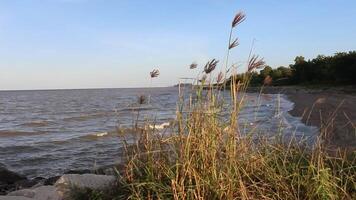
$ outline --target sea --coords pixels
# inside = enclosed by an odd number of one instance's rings
[[[190,94],[189,90],[181,91],[176,87],[166,87],[163,88],[103,89],[51,90],[25,91],[0,91],[0,164],[5,165],[8,169],[25,175],[29,177],[49,177],[59,175],[69,170],[94,169],[98,167],[122,162],[121,154],[123,147],[122,138],[117,135],[118,130],[130,130],[135,124],[139,115],[138,123],[147,123],[148,119],[158,125],[166,124],[175,119],[178,100],[183,97],[187,99]],[[247,93],[238,119],[241,132],[247,134],[254,132],[258,134],[276,135],[281,134],[301,138],[315,138],[318,131],[317,127],[307,126],[302,123],[300,118],[291,116],[288,112],[293,109],[294,104],[284,94],[269,94]],[[139,96],[145,96],[146,104],[143,106],[136,103]],[[229,98],[229,92],[222,90],[221,95]]]

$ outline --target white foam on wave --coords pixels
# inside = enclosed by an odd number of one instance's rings
[[[170,125],[170,123],[169,122],[165,122],[159,125],[155,124],[153,125],[149,124],[151,125],[148,125],[150,129],[162,130],[169,127]]]
[[[103,132],[101,133],[96,133],[95,136],[100,137],[102,137],[108,135],[108,132]]]

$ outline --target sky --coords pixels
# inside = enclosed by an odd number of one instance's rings
[[[246,13],[247,18],[234,32],[233,36],[239,38],[240,46],[232,50],[229,64],[238,63],[240,72],[244,72],[251,46],[254,54],[262,56],[267,64],[273,67],[286,66],[293,63],[296,56],[300,55],[310,59],[320,54],[331,55],[337,52],[356,50],[356,0],[300,0],[296,1],[274,0],[115,0],[0,0],[0,90],[47,89],[90,88],[113,88],[146,87],[151,86],[149,72],[156,68],[160,70],[160,76],[152,81],[152,86],[169,86],[177,83],[180,77],[195,77],[201,69],[189,70],[189,63],[196,62],[201,68],[210,59],[215,58],[220,60],[220,68],[226,54],[226,48],[232,19],[239,10]]]

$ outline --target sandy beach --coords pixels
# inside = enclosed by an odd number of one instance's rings
[[[312,125],[321,128],[327,132],[330,145],[339,147],[343,147],[354,150],[356,149],[356,90],[355,86],[335,87],[318,87],[310,88],[298,86],[283,86],[279,87],[266,87],[262,89],[263,93],[269,93],[273,94],[278,93],[287,95],[290,101],[295,102],[294,109],[289,112],[292,116],[301,117],[303,122],[308,125]],[[257,87],[252,87],[247,90],[250,92],[261,92],[261,88]]]
[[[288,92],[286,93],[289,99],[295,103],[295,108],[289,112],[294,116],[302,117],[302,121],[308,125],[313,125],[326,130],[330,137],[330,144],[341,147],[345,147],[355,149],[356,145],[356,94],[349,89],[345,91],[341,89],[325,89],[321,90],[311,89],[299,89],[294,92]]]

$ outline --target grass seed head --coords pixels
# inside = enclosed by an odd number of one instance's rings
[[[245,20],[246,16],[243,12],[238,12],[235,16],[232,22],[232,28],[236,27],[237,25],[241,23]]]
[[[265,63],[263,59],[264,58],[259,58],[258,56],[254,55],[253,55],[248,62],[248,72],[250,72],[256,69],[263,67],[265,64]]]
[[[223,81],[224,77],[224,76],[223,72],[219,72],[218,76],[217,77],[217,83],[219,83]]]
[[[214,59],[210,60],[212,61],[208,61],[204,68],[204,72],[207,74],[211,73],[216,67],[218,62],[219,62],[218,60]]]
[[[150,77],[153,78],[158,77],[160,73],[158,69],[154,69],[154,70],[150,72]]]
[[[237,37],[234,41],[229,44],[229,49],[231,49],[239,45],[238,39]]]
[[[194,69],[197,68],[198,64],[197,66],[197,63],[193,62],[194,63],[190,64],[189,68],[190,66],[190,69]]]

